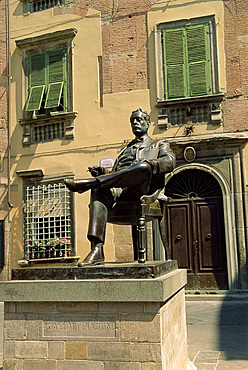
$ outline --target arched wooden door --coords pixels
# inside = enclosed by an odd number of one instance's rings
[[[170,198],[170,202],[165,205],[165,220],[169,246],[171,250],[172,258],[177,260],[180,268],[186,268],[188,272],[188,279],[187,288],[192,289],[228,289],[227,279],[226,254],[224,227],[223,205],[221,188],[213,176],[206,172],[198,170],[185,170],[174,176],[167,184],[165,190],[165,194]]]

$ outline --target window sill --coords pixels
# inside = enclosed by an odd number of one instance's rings
[[[157,102],[157,107],[172,106],[172,105],[185,104],[195,103],[202,102],[220,102],[224,100],[225,94],[223,93],[217,93],[219,94],[208,95],[193,97],[182,98],[172,99],[162,100],[158,99]]]
[[[51,112],[49,116],[47,115],[40,115],[33,118],[28,118],[20,119],[19,123],[23,128],[23,138],[22,140],[23,146],[29,146],[29,145],[47,141],[52,141],[55,139],[62,139],[73,140],[75,136],[74,133],[74,121],[77,116],[78,112]],[[50,133],[48,132],[50,129]]]
[[[217,94],[201,96],[196,97],[182,98],[166,100],[158,100],[156,105],[158,109],[158,127],[165,129],[172,126],[178,126],[184,124],[207,124],[220,125],[222,124],[222,120],[221,103],[224,99],[225,95],[222,93]]]
[[[65,263],[71,263],[75,262],[76,263],[80,258],[80,256],[72,256],[68,257],[56,257],[44,258],[25,260],[27,259],[21,260],[19,260],[18,263],[21,267],[26,267],[31,265],[46,264]]]
[[[50,115],[38,115],[34,118],[27,118],[21,119],[20,118],[19,123],[23,126],[30,124],[35,125],[42,123],[47,123],[48,120],[49,122],[49,123],[54,119],[59,119],[76,118],[78,112],[51,112]]]

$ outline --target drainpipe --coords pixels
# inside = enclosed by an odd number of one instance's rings
[[[246,193],[245,176],[245,168],[244,153],[243,155],[244,148],[247,143],[246,143],[241,147],[239,148],[240,158],[240,172],[241,176],[242,196],[242,205],[244,217],[243,216],[244,237],[244,251],[245,255],[243,256],[243,260],[247,261],[248,250],[247,243],[248,238],[247,229],[247,215]],[[238,266],[239,270],[240,286],[241,289],[247,289],[248,285],[247,280],[248,270],[248,266],[246,261],[242,269]]]
[[[9,209],[13,208],[13,205],[11,204],[10,197],[10,185],[11,177],[10,179],[11,162],[11,158],[10,137],[10,94],[11,80],[12,76],[10,74],[11,70],[10,57],[10,5],[9,1],[11,0],[6,0],[7,2],[7,10],[6,8],[7,14],[7,195]]]

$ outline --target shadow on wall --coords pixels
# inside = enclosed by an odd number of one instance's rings
[[[219,321],[219,351],[224,352],[226,360],[233,360],[248,361],[248,292],[241,292],[237,295],[229,291],[226,296],[222,304],[220,312]]]

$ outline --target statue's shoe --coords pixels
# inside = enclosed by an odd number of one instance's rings
[[[82,193],[92,188],[97,185],[98,185],[98,182],[96,178],[91,178],[87,179],[79,180],[65,179],[64,182],[67,188],[71,191],[75,192]]]
[[[104,264],[104,260],[103,245],[104,244],[100,243],[96,245],[86,257],[83,262],[79,263],[78,266],[79,267],[92,266],[98,265],[102,265]]]

